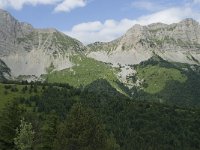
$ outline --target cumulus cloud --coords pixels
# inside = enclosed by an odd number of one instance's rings
[[[65,31],[64,33],[77,39],[86,44],[92,43],[98,41],[107,42],[115,39],[121,36],[130,28],[134,25],[137,24],[146,25],[159,22],[168,24],[175,23],[176,23],[186,18],[193,18],[197,20],[198,21],[200,21],[200,12],[196,11],[189,7],[173,7],[175,8],[170,8],[150,14],[151,15],[142,16],[136,19],[130,20],[132,19],[123,19],[119,21],[113,20],[107,20],[103,22],[98,21],[82,23],[74,26],[70,31]]]
[[[200,18],[200,13],[194,11],[192,8],[188,7],[183,7],[185,8],[179,7],[173,7],[175,8],[170,8],[165,10],[154,13],[150,15],[143,16],[137,19],[137,21],[139,24],[146,25],[153,23],[159,22],[168,24],[175,23],[176,23],[182,20],[182,19],[189,18],[193,18],[199,20]]]
[[[86,6],[87,2],[86,0],[0,0],[0,8],[4,8],[11,7],[17,10],[18,10],[22,9],[24,5],[33,5],[33,6],[42,4],[45,5],[54,5],[55,7],[54,11],[57,12],[61,12],[59,11],[65,12],[69,12],[74,9],[79,7],[83,7]]]
[[[65,33],[68,35],[78,39],[82,42],[86,44],[88,44],[97,41],[109,41],[118,37],[121,35],[136,22],[128,19],[124,19],[120,21],[111,20],[107,20],[104,22],[97,21],[93,22],[82,23],[74,26],[71,31],[66,31]]]
[[[11,7],[17,10],[18,10],[22,9],[24,5],[34,5],[34,6],[39,4],[50,5],[55,4],[61,0],[0,0],[0,7],[2,8]]]
[[[85,7],[86,5],[86,0],[64,0],[62,3],[58,4],[54,10],[56,12],[69,12],[74,9],[78,7]]]

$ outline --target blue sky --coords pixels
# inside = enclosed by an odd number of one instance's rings
[[[30,23],[37,28],[56,28],[61,31],[69,35],[78,39],[86,44],[97,41],[110,41],[121,36],[131,27],[135,24],[147,25],[152,23],[159,22],[167,23],[168,24],[178,22],[185,18],[193,18],[200,22],[200,0],[131,0],[0,0],[0,7],[7,10],[16,18],[21,21]]]

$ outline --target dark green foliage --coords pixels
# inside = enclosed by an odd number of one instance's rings
[[[188,79],[187,80],[181,83],[181,82],[171,79],[167,81],[165,87],[159,92],[152,94],[148,93],[143,90],[139,90],[135,88],[134,87],[131,91],[135,92],[134,93],[133,98],[139,100],[145,100],[149,101],[165,103],[174,105],[185,106],[199,106],[200,104],[200,67],[197,65],[192,65],[176,63],[171,63],[166,61],[159,57],[159,56],[156,55],[154,56],[148,60],[140,63],[139,65],[135,65],[136,68],[147,68],[150,66],[155,66],[162,67],[170,69],[175,69],[180,71],[182,75],[186,77]],[[145,82],[145,78],[143,83],[143,85],[142,83],[143,88],[147,88],[149,85]],[[162,77],[161,79],[157,77],[157,81],[162,83]],[[158,76],[155,71],[155,76],[157,75]],[[167,78],[167,73],[165,77]]]
[[[56,88],[50,87],[46,89],[44,93],[39,100],[37,100],[36,104],[38,107],[38,111],[41,112],[49,113],[53,111],[55,111],[55,112],[59,117],[64,118],[65,118],[66,114],[69,110],[75,101],[76,97],[77,93],[78,95],[78,90],[70,90],[66,88]]]
[[[34,91],[34,93],[37,93],[38,92],[37,87],[37,85],[34,85],[34,89],[33,87]]]
[[[7,90],[12,88],[12,86],[10,85],[5,85],[4,88],[7,89]]]
[[[166,102],[170,104],[174,104],[184,106],[200,106],[200,77],[193,74],[194,75],[191,75],[185,83],[181,83],[173,81],[169,82],[168,83],[164,90],[157,94],[158,97],[166,100]]]
[[[8,95],[8,91],[6,89],[4,92],[5,95]]]
[[[57,134],[54,147],[55,150],[61,150],[65,149],[76,150],[94,150],[94,149],[98,150],[102,150],[106,148],[106,139],[107,139],[105,130],[103,125],[97,118],[92,110],[82,106],[79,102],[72,107],[72,108],[65,122],[59,125]]]
[[[15,130],[19,127],[21,117],[25,118],[26,121],[31,123],[34,131],[35,131],[33,146],[33,150],[74,150],[91,150],[95,149],[104,150],[155,150],[159,149],[164,150],[200,150],[200,111],[199,107],[185,107],[149,102],[160,98],[155,96],[150,95],[148,96],[136,89],[134,91],[137,95],[133,100],[121,94],[115,89],[105,80],[98,80],[89,85],[84,88],[76,89],[67,85],[60,85],[56,84],[52,85],[44,85],[44,92],[39,96],[34,96],[30,98],[22,98],[7,106],[5,108],[1,113],[0,132],[0,149],[5,150],[14,149],[14,138],[16,134]],[[199,89],[195,89],[192,94],[197,93]],[[149,101],[145,101],[147,97]]]
[[[200,127],[197,127],[195,122],[200,119],[196,119],[200,116],[199,110],[177,107],[154,103],[145,102],[131,101],[122,95],[116,93],[116,96],[109,95],[111,88],[108,93],[103,90],[97,94],[95,90],[88,92],[83,93],[82,98],[85,105],[89,106],[97,112],[102,119],[106,125],[107,132],[111,132],[116,136],[117,141],[120,145],[121,149],[127,150],[138,149],[198,149],[200,145]],[[192,137],[196,139],[194,146],[193,143]],[[96,86],[92,86],[93,88]],[[113,88],[113,92],[115,91]]]
[[[18,90],[16,86],[17,85],[13,85],[11,88],[11,92],[18,92]]]
[[[24,86],[21,91],[24,93],[26,93],[27,89],[28,91],[28,86]]]
[[[35,149],[38,150],[51,150],[53,148],[53,144],[56,137],[57,131],[57,125],[59,124],[59,120],[57,115],[53,112],[49,114],[44,117],[43,118],[41,122],[42,122],[40,126],[40,128],[38,132],[37,133],[36,138],[37,138],[35,142]]]
[[[16,128],[19,126],[21,117],[22,111],[19,107],[17,103],[8,103],[6,107],[1,111],[0,116],[0,149],[3,150],[9,150],[13,148],[14,146],[14,138],[16,134]]]

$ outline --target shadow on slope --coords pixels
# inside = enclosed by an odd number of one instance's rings
[[[6,78],[9,78],[11,76],[10,71],[10,70],[6,64],[0,59],[0,81],[4,81],[8,79]]]
[[[186,106],[191,105],[200,105],[200,67],[196,65],[192,65],[177,63],[171,63],[164,60],[158,56],[153,57],[147,61],[143,62],[136,66],[140,72],[140,76],[144,77],[145,86],[144,84],[143,86],[144,90],[133,89],[135,93],[133,97],[136,99],[141,100],[145,100],[171,104],[182,105]],[[163,85],[156,88],[159,89],[155,92],[150,92],[154,89],[156,89],[155,86],[161,84],[159,85]],[[161,70],[164,68],[165,72],[159,76],[159,71]],[[143,71],[146,69],[149,69],[148,72]],[[156,66],[157,67],[154,71],[155,66]],[[155,76],[153,78],[152,74]],[[153,70],[153,73],[150,73]]]

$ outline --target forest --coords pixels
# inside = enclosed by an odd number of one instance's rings
[[[10,82],[3,83],[5,92],[4,95],[14,92],[22,93],[20,97],[9,101],[0,111],[0,149],[3,150],[95,150],[173,150],[200,150],[200,110],[198,107],[186,106],[182,106],[174,104],[167,104],[150,101],[146,101],[136,97],[132,98],[126,96],[120,93],[109,84],[106,80],[100,79],[83,88],[75,88],[67,84],[54,84],[35,82],[8,83]],[[31,93],[35,93],[28,96],[23,96]],[[19,84],[22,88],[18,89]]]

